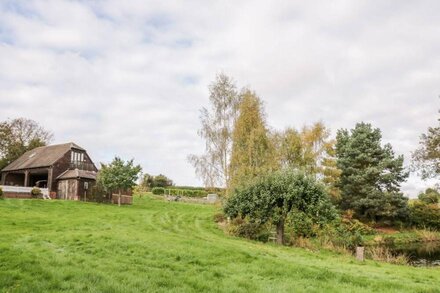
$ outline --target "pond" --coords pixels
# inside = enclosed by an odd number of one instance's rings
[[[440,241],[435,241],[431,242],[423,242],[413,243],[402,245],[396,245],[387,247],[392,251],[393,254],[405,254],[409,259],[409,264],[415,266],[440,266]]]

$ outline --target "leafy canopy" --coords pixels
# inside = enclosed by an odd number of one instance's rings
[[[262,177],[250,184],[244,187],[238,188],[233,196],[228,199],[224,207],[225,214],[231,217],[247,217],[253,222],[263,224],[269,221],[277,225],[277,229],[278,239],[282,241],[284,229],[284,223],[289,214],[294,213],[300,213],[312,216],[316,223],[322,224],[335,218],[337,214],[326,193],[323,185],[317,182],[315,178],[308,176],[301,172],[289,170],[281,170]]]
[[[440,200],[440,193],[435,189],[431,188],[427,188],[425,191],[425,192],[419,194],[418,196],[419,200],[427,204],[438,204]]]
[[[24,118],[19,118],[0,122],[0,170],[7,166],[27,151],[34,149],[34,148],[46,145],[53,139],[53,135],[42,127],[36,122],[32,120]]]
[[[326,186],[329,193],[334,201],[338,201],[340,196],[339,189],[335,186],[339,179],[340,171],[336,166],[335,149],[334,150],[335,140],[330,138],[330,130],[321,122],[317,122],[310,126],[305,126],[299,131],[293,128],[288,128],[282,132],[276,132],[272,135],[276,146],[277,155],[281,168],[290,168],[304,171],[310,174],[313,174],[322,179]]]
[[[130,189],[136,185],[136,181],[141,170],[140,165],[134,166],[133,159],[126,162],[119,158],[120,157],[115,157],[110,164],[102,164],[101,163],[102,167],[99,173],[99,177],[103,186],[109,191],[118,191]]]
[[[250,181],[256,177],[262,175],[271,170],[277,169],[277,163],[274,157],[274,146],[269,136],[262,103],[258,96],[249,89],[243,92],[239,110],[239,115],[235,124],[233,135],[232,156],[230,166],[230,183],[229,185],[231,189],[244,184]]]

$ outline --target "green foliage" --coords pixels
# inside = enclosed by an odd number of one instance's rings
[[[33,198],[35,198],[41,195],[42,194],[40,189],[36,187],[35,187],[31,190],[31,194]]]
[[[173,185],[173,181],[166,176],[162,174],[156,175],[158,176],[153,176],[148,174],[144,174],[140,183],[140,185],[148,190],[150,190],[155,187],[166,187],[171,186]]]
[[[164,187],[171,186],[173,185],[173,181],[166,176],[162,174],[160,174],[158,175],[153,177],[153,179],[151,187]]]
[[[326,238],[334,245],[338,247],[342,247],[350,249],[353,249],[358,246],[363,244],[363,235],[360,231],[356,230],[349,230],[346,225],[342,223],[331,225],[326,226],[322,231],[319,236],[322,240]]]
[[[247,218],[241,219],[243,218],[234,218],[228,226],[226,231],[231,235],[259,241],[267,242],[270,234],[270,232],[267,226],[263,224],[251,221]]]
[[[111,191],[106,190],[106,189],[103,184],[101,177],[101,173],[98,173],[97,179],[95,184],[93,184],[90,195],[87,196],[88,200],[100,203],[110,203],[111,201],[111,195],[112,197]]]
[[[420,141],[420,147],[412,154],[413,162],[413,169],[419,170],[421,174],[423,179],[430,178],[434,178],[440,176],[440,125],[436,127],[429,127],[426,134],[422,134]],[[438,121],[440,122],[440,118]]]
[[[214,217],[214,221],[217,223],[220,223],[226,221],[226,217],[225,217],[224,213],[220,212],[215,214],[214,213],[213,219]]]
[[[286,221],[286,230],[293,238],[302,237],[307,237],[307,238],[316,236],[317,231],[317,227],[315,224],[312,216],[302,212],[293,212],[295,213],[290,213]]]
[[[99,174],[102,185],[106,191],[112,193],[117,191],[120,195],[122,191],[132,189],[136,185],[136,181],[140,172],[141,172],[141,167],[138,165],[134,167],[133,160],[130,160],[126,162],[122,160],[118,157],[115,157],[111,163],[107,165],[101,163],[102,167]],[[118,200],[118,205],[121,204],[119,195]]]
[[[341,204],[342,209],[350,209],[354,210],[357,217],[376,221],[387,220],[405,219],[408,215],[407,200],[400,191],[400,184],[405,181],[408,175],[403,166],[403,156],[395,157],[391,145],[387,144],[384,146],[381,145],[381,130],[372,128],[371,124],[359,123],[350,132],[346,130],[339,130],[337,136],[336,150],[337,160],[337,165],[341,172],[340,180],[338,184],[341,190],[342,199]]]
[[[410,218],[411,224],[418,228],[429,228],[434,229],[440,231],[440,208],[438,204],[432,204],[434,203],[429,204],[425,202],[420,200],[415,200],[410,206]]]
[[[191,197],[203,197],[207,196],[208,192],[204,190],[200,190],[182,189],[178,189],[172,188],[174,189],[167,189],[167,193],[168,193],[171,195],[177,195]]]
[[[156,195],[164,195],[165,191],[165,188],[161,187],[156,187],[152,188],[152,193]]]
[[[277,225],[277,233],[280,239],[283,237],[284,223],[291,213],[302,213],[311,217],[315,223],[320,225],[336,218],[336,211],[325,192],[324,187],[320,184],[312,177],[307,176],[303,173],[289,170],[283,170],[261,177],[249,185],[236,189],[234,195],[227,200],[223,209],[227,215],[234,218],[239,216],[243,218],[248,217],[251,222],[262,224],[269,222],[269,221]]]
[[[249,90],[245,90],[243,94],[239,109],[239,115],[235,123],[233,134],[232,154],[230,166],[230,181],[229,186],[231,189],[239,186],[251,181],[255,178],[277,168],[278,164],[274,158],[275,154],[274,146],[270,138],[265,119],[262,102],[257,95]]]
[[[31,150],[37,147],[43,146],[49,143],[52,139],[53,135],[44,129],[36,122],[32,120],[23,118],[14,119],[0,122],[0,171],[27,151]]]
[[[340,171],[337,167],[336,163],[334,146],[335,142],[334,139],[330,139],[330,130],[321,122],[317,122],[310,126],[304,126],[301,131],[292,128],[288,128],[283,132],[279,133],[277,132],[273,133],[272,138],[276,146],[277,157],[282,168],[289,168],[306,171],[309,174],[315,174],[320,177],[325,184],[328,192],[334,202],[337,202],[340,198],[340,192],[336,185],[339,179]]]
[[[440,199],[440,194],[437,190],[432,188],[428,188],[425,192],[419,194],[418,196],[419,200],[427,204],[435,204],[439,203]]]

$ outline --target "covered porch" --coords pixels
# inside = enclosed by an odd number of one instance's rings
[[[0,185],[6,186],[25,187],[29,187],[50,188],[52,180],[52,168],[37,168],[35,169],[18,170],[2,172],[2,175]]]

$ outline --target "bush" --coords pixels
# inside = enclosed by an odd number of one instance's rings
[[[36,198],[42,194],[40,189],[36,187],[35,187],[31,190],[31,194],[33,198]]]
[[[286,222],[286,231],[290,234],[291,238],[307,237],[311,237],[316,236],[316,226],[313,221],[312,217],[302,212],[295,212],[290,214]]]
[[[334,222],[336,223],[329,224],[325,226],[319,231],[318,236],[320,239],[321,243],[332,243],[334,246],[349,249],[353,249],[357,246],[361,245],[363,242],[363,236],[359,231],[355,230],[350,231],[346,226],[346,225],[341,222]]]
[[[165,189],[162,187],[155,187],[152,189],[152,193],[156,195],[163,195],[165,193]]]
[[[189,197],[203,197],[207,195],[208,193],[208,192],[204,190],[192,189],[194,190],[188,189],[169,189],[169,194],[172,195],[177,196],[177,195]]]
[[[99,177],[98,178],[98,179],[91,189],[91,194],[87,196],[88,200],[90,201],[94,201],[100,203],[110,203],[112,198],[111,192],[106,191]]]
[[[0,188],[0,200],[5,198],[3,196],[3,191],[1,187]]]
[[[225,221],[226,219],[225,215],[222,213],[217,213],[212,217],[214,217],[214,221],[217,223],[221,223]]]
[[[249,221],[248,218],[243,219],[239,217],[233,219],[229,225],[228,224],[227,230],[229,234],[234,236],[241,237],[253,240],[257,240],[267,242],[269,237],[270,233],[266,225],[263,225],[259,223]]]
[[[331,223],[318,230],[316,234],[320,239],[322,243],[330,243],[334,246],[353,250],[357,246],[362,245],[364,235],[370,235],[375,233],[375,230],[367,225],[353,218],[354,211],[348,210],[340,217],[342,218],[337,219]]]
[[[428,204],[419,200],[415,200],[410,207],[410,221],[412,225],[418,228],[431,228],[436,230],[440,230],[440,208],[438,204]]]

